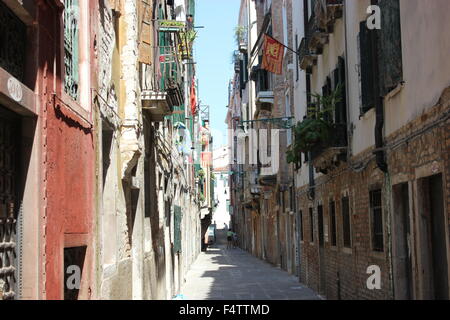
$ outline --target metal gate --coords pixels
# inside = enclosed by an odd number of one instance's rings
[[[19,139],[20,135],[18,118],[9,112],[0,107],[0,300],[10,300],[16,298],[17,270],[17,217],[18,198],[17,186],[19,171]]]

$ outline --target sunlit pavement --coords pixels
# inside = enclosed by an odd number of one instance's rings
[[[187,274],[186,281],[181,292],[186,300],[242,300],[298,300],[321,299],[313,291],[298,282],[296,277],[259,259],[240,249],[226,249],[226,245],[220,244],[208,248],[207,252],[202,252]]]

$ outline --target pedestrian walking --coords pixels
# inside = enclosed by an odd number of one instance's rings
[[[227,249],[231,249],[232,245],[233,237],[233,233],[231,229],[228,229],[227,236]]]
[[[236,232],[233,232],[233,248],[236,248],[238,244],[238,237]]]

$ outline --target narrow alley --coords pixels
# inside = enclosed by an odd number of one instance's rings
[[[0,0],[0,300],[189,300],[177,315],[200,316],[205,308],[234,301],[280,300],[304,313],[299,300],[438,300],[450,300],[450,58],[450,0]],[[253,315],[275,316],[276,308],[266,313],[255,303]]]
[[[314,300],[321,298],[310,289],[298,282],[298,278],[257,258],[238,248],[226,249],[225,230],[218,230],[217,243],[208,248],[206,252],[202,252],[192,266],[186,277],[186,281],[181,291],[184,299],[191,300]]]

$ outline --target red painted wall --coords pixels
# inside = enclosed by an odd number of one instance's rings
[[[39,67],[38,78],[42,141],[42,206],[41,210],[42,234],[42,257],[43,271],[42,278],[43,298],[50,299],[64,299],[64,247],[87,245],[87,249],[84,264],[80,293],[79,298],[89,298],[93,289],[93,257],[94,189],[94,174],[95,163],[93,130],[91,126],[61,101],[61,90],[62,84],[61,77],[62,61],[61,56],[62,48],[61,36],[63,29],[60,9],[53,5],[58,1],[40,1],[38,18],[39,38]]]

